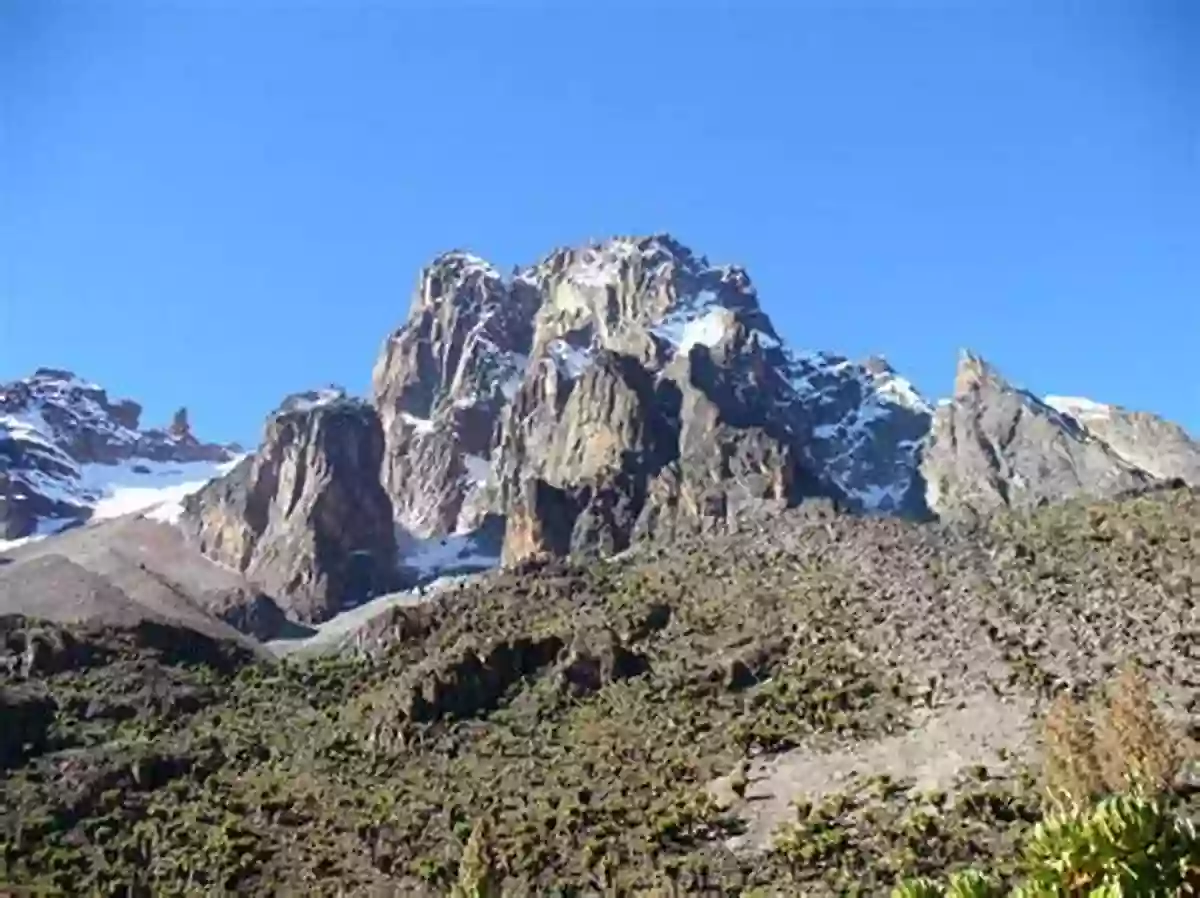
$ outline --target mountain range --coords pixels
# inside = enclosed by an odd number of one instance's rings
[[[1150,414],[1017,388],[977,354],[962,352],[949,396],[929,400],[881,358],[858,360],[785,346],[743,269],[711,264],[665,235],[560,249],[507,277],[468,252],[444,253],[422,271],[407,318],[384,339],[366,398],[331,385],[282,397],[253,449],[201,441],[182,408],[165,428],[143,428],[139,405],[56,368],[0,386],[0,891],[137,896],[184,894],[435,896],[456,895],[886,895],[905,880],[985,865],[1005,893],[1028,875],[1013,856],[1057,825],[1050,817],[1064,794],[1083,804],[1152,767],[1164,810],[1200,822],[1200,446],[1181,428]],[[943,894],[928,883],[896,894]]]
[[[711,263],[667,235],[617,238],[554,252],[506,277],[486,261],[464,251],[445,252],[423,270],[406,320],[386,338],[373,370],[371,397],[355,398],[336,386],[287,396],[267,418],[260,445],[252,451],[197,440],[183,408],[165,429],[140,429],[140,407],[64,370],[45,369],[0,387],[0,531],[13,561],[46,555],[72,527],[106,528],[86,540],[129,540],[131,515],[202,569],[220,570],[228,588],[214,598],[210,575],[174,588],[265,638],[291,625],[309,629],[372,600],[453,573],[541,562],[557,556],[614,555],[646,542],[733,531],[807,501],[823,499],[850,513],[967,524],[1000,509],[1026,509],[1076,496],[1111,497],[1160,485],[1200,483],[1200,445],[1181,428],[1153,415],[1077,398],[1035,395],[1011,384],[988,362],[966,350],[960,355],[952,396],[931,402],[880,356],[861,360],[785,346],[745,270]]]

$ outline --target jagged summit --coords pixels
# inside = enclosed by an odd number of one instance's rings
[[[88,479],[79,466],[127,463],[154,474],[149,458],[221,459],[225,474],[210,482],[212,463],[163,518],[176,520],[193,548],[239,574],[296,620],[317,624],[385,590],[458,572],[564,554],[614,554],[638,542],[754,528],[791,506],[829,498],[845,511],[921,519],[970,517],[1084,494],[1106,496],[1177,479],[1200,484],[1200,452],[1186,432],[1160,419],[1081,400],[1046,399],[1014,386],[978,352],[961,352],[951,397],[934,406],[879,353],[857,361],[829,351],[789,346],[773,323],[747,271],[736,265],[716,265],[668,234],[619,237],[556,250],[505,278],[493,264],[462,248],[440,254],[421,270],[406,315],[382,343],[367,401],[334,386],[291,394],[268,417],[259,449],[232,467],[231,449],[198,443],[184,409],[165,430],[138,430],[138,404],[110,401],[99,387],[52,368],[5,388],[5,512],[11,533],[93,516],[104,495],[83,495],[71,484]],[[16,519],[31,487],[49,477],[55,489],[39,489],[36,515]]]
[[[106,517],[176,499],[178,490],[216,475],[220,466],[233,460],[238,448],[201,442],[192,432],[185,412],[165,428],[140,429],[141,405],[129,399],[112,400],[103,388],[63,369],[40,368],[31,376],[0,385],[0,539],[13,539],[57,530],[97,516]]]
[[[616,237],[582,246],[558,248],[506,281],[491,264],[463,250],[441,254],[423,271],[405,323],[387,339],[374,371],[374,395],[387,441],[383,476],[402,528],[421,537],[468,532],[490,514],[509,516],[519,498],[566,490],[564,527],[580,529],[576,547],[597,540],[622,545],[639,529],[653,530],[664,514],[646,510],[661,501],[693,521],[687,526],[728,526],[746,505],[761,501],[793,503],[809,492],[832,495],[859,509],[922,514],[920,491],[911,474],[916,446],[927,429],[930,409],[914,388],[877,357],[860,363],[827,353],[794,351],[787,347],[764,310],[748,273],[737,265],[714,265],[668,234]],[[748,452],[739,501],[688,495],[701,488],[699,456]],[[623,522],[586,523],[598,491],[623,509]],[[621,499],[607,495],[612,477],[622,478]],[[614,442],[598,455],[585,447],[605,438]],[[707,439],[728,441],[724,450],[702,444]],[[718,484],[731,476],[723,469],[712,472]]]
[[[965,397],[973,391],[991,388],[1011,388],[997,370],[981,356],[970,349],[964,348],[959,351],[953,394],[955,398]]]
[[[971,517],[1007,507],[1028,508],[1078,495],[1108,497],[1149,486],[1157,479],[1080,424],[1074,417],[1064,414],[1027,390],[1012,385],[999,371],[976,353],[961,352],[952,401],[937,408],[923,451],[921,471],[927,486],[927,500],[931,510],[943,517]]]

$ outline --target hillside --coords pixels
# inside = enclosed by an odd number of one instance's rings
[[[185,658],[142,630],[92,629],[4,618],[5,641],[14,659],[3,686],[0,879],[81,893],[162,894],[228,889],[247,894],[444,895],[476,819],[491,817],[493,846],[515,894],[634,894],[674,878],[686,894],[844,894],[883,894],[898,877],[1003,854],[1039,815],[1037,716],[1060,689],[1090,690],[1128,657],[1145,664],[1164,709],[1183,727],[1200,727],[1199,495],[1172,488],[1110,501],[1075,500],[1025,512],[1002,512],[966,528],[842,514],[813,502],[729,534],[642,545],[616,559],[533,562],[471,580],[421,606],[393,608],[358,632],[355,651],[306,662],[254,662],[244,653],[197,648]],[[803,825],[778,843],[779,825]],[[801,819],[788,802],[814,803]]]

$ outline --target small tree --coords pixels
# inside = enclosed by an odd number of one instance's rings
[[[1111,793],[1132,790],[1156,794],[1169,790],[1182,762],[1182,740],[1155,706],[1147,678],[1135,664],[1128,664],[1108,687],[1106,713],[1099,715],[1096,731],[1098,755],[1105,783]]]
[[[1044,772],[1046,788],[1052,802],[1057,806],[1072,806],[1088,802],[1104,788],[1096,753],[1095,734],[1086,709],[1066,692],[1055,699],[1048,710],[1044,724],[1045,751]]]
[[[480,818],[476,823],[466,843],[459,866],[457,882],[451,893],[452,898],[502,898],[501,879],[491,847],[490,829],[485,818]]]
[[[1108,686],[1103,700],[1091,710],[1064,693],[1053,702],[1045,718],[1045,779],[1052,803],[1061,808],[1083,805],[1103,795],[1134,791],[1153,795],[1168,791],[1183,761],[1182,740],[1155,705],[1146,676],[1131,662]]]

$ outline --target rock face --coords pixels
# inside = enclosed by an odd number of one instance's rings
[[[929,507],[943,518],[971,517],[1005,507],[1028,508],[1080,495],[1107,497],[1153,485],[1156,477],[1127,460],[1077,421],[1029,393],[1011,386],[991,365],[967,351],[960,357],[953,398],[937,410],[921,464]]]
[[[507,286],[493,267],[469,253],[455,252],[442,255],[423,271],[408,321],[388,338],[373,372],[374,399],[386,438],[381,480],[394,502],[397,522],[414,536],[429,537],[469,529],[480,523],[486,510],[478,501],[486,476],[499,418],[525,370],[532,334],[532,320],[540,298],[534,290]]]
[[[42,368],[27,378],[0,385],[0,539],[22,538],[43,529],[56,530],[89,519],[97,503],[108,494],[110,483],[133,479],[141,486],[155,486],[155,475],[167,477],[190,465],[203,480],[206,466],[213,468],[234,458],[235,448],[202,442],[192,434],[184,413],[167,429],[139,429],[141,406],[130,400],[111,400],[106,391],[63,370]]]
[[[407,323],[389,338],[374,371],[374,392],[388,443],[382,477],[400,522],[413,534],[431,536],[470,530],[488,513],[507,518],[504,558],[509,561],[570,552],[618,552],[638,537],[735,528],[740,518],[796,504],[810,495],[833,496],[855,510],[922,514],[925,508],[915,473],[916,451],[930,421],[930,409],[905,381],[877,358],[858,363],[828,354],[792,352],[783,347],[742,268],[712,266],[666,235],[615,239],[586,247],[558,250],[506,281],[487,263],[463,253],[447,254],[426,268]]]
[[[762,528],[785,509],[801,504],[912,518],[971,518],[1000,508],[1033,506],[1081,494],[1107,496],[1172,480],[1200,483],[1200,449],[1183,430],[1158,418],[1081,400],[1039,398],[1011,386],[983,360],[967,352],[960,361],[954,397],[935,411],[882,357],[854,361],[829,353],[791,350],[782,343],[743,268],[713,265],[667,235],[618,238],[555,252],[506,279],[486,261],[463,251],[442,254],[423,270],[406,322],[388,336],[373,370],[372,404],[350,399],[337,387],[290,396],[270,418],[261,448],[232,467],[235,449],[198,442],[182,407],[166,430],[137,430],[140,409],[62,371],[42,369],[32,378],[0,388],[0,539],[103,515],[93,469],[222,463],[229,472],[215,481],[205,472],[178,517],[190,545],[243,577],[201,598],[220,619],[255,634],[276,632],[290,619],[314,624],[391,588],[488,567],[577,554],[614,555],[637,541]]]
[[[1156,415],[1074,397],[1047,396],[1044,401],[1053,408],[1075,419],[1083,428],[1106,444],[1128,462],[1163,480],[1181,480],[1193,487],[1200,486],[1200,444],[1181,427]]]
[[[396,585],[396,546],[391,506],[378,478],[385,445],[379,420],[372,407],[332,389],[289,397],[268,422],[261,447],[231,471],[186,499],[180,524],[189,540],[206,556],[243,573],[295,619],[307,623],[320,622]]]

